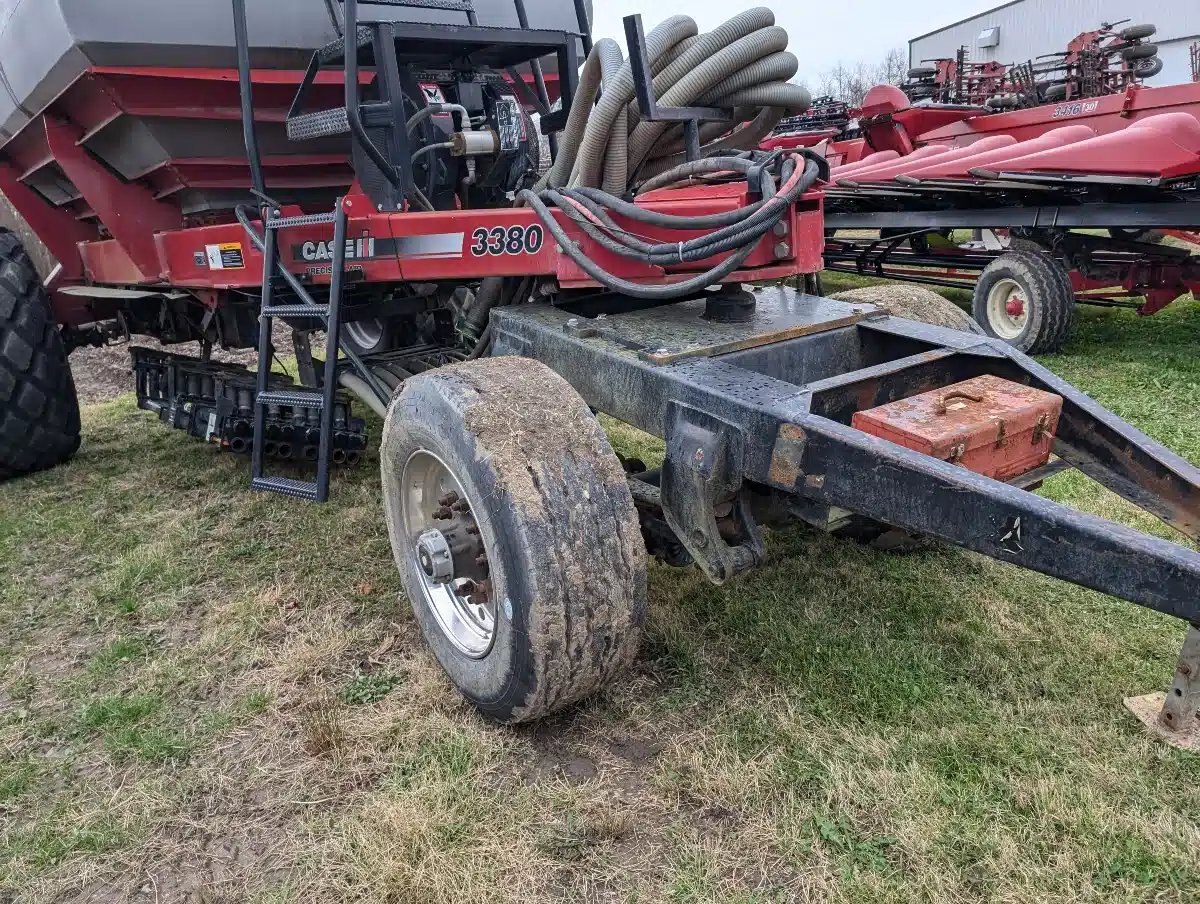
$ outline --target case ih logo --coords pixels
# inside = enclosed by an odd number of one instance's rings
[[[332,261],[334,254],[334,241],[327,242],[311,241],[294,247],[294,255],[297,260],[308,262],[323,262]],[[346,240],[346,260],[352,260],[373,259],[376,255],[376,239],[365,234],[362,238]]]

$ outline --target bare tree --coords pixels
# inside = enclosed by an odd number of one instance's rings
[[[909,68],[908,55],[902,48],[892,48],[876,68],[877,84],[884,84],[899,85],[906,80]]]
[[[884,58],[875,64],[860,61],[850,64],[840,62],[831,69],[821,73],[820,92],[855,106],[860,106],[869,88],[879,84],[901,84],[907,75],[907,57],[903,50],[897,48],[888,52]]]

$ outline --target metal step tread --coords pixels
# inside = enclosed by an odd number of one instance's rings
[[[266,221],[267,228],[275,230],[303,226],[327,224],[333,224],[337,218],[337,212],[315,214],[308,214],[270,219]]]
[[[321,48],[318,52],[319,59],[322,64],[341,61],[345,54],[346,39],[341,37]],[[361,25],[358,29],[358,47],[368,46],[374,38],[371,29]]]
[[[263,477],[252,480],[252,488],[257,491],[278,493],[289,497],[311,501],[317,501],[320,494],[318,485],[314,483],[287,478],[277,477]]]
[[[350,133],[350,126],[346,108],[340,107],[300,115],[289,118],[286,123],[288,138],[292,141],[302,141]]]
[[[375,6],[382,6],[435,9],[468,12],[474,11],[474,0],[371,0],[370,5]]]
[[[321,409],[325,406],[323,393],[299,390],[276,390],[259,393],[257,397],[257,403],[264,405],[278,405],[309,409]]]
[[[305,304],[286,305],[266,307],[261,310],[260,318],[278,317],[283,318],[309,318],[326,319],[329,315],[329,309],[327,305]]]

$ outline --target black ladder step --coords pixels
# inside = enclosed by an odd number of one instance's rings
[[[274,317],[287,318],[305,318],[326,319],[329,315],[329,309],[327,305],[307,304],[300,304],[296,305],[287,305],[273,306],[262,309],[260,318],[270,318]]]
[[[308,409],[324,409],[324,398],[321,393],[296,390],[277,390],[259,393],[257,397],[257,403],[263,405],[277,405]]]
[[[346,39],[341,37],[321,48],[318,53],[320,63],[325,64],[342,61],[345,55]],[[373,39],[372,29],[361,25],[358,29],[358,37],[357,46],[361,48],[370,45]]]
[[[331,213],[307,214],[288,217],[268,218],[266,222],[267,228],[274,230],[302,226],[326,224],[333,224],[337,218],[337,212]]]
[[[340,107],[311,113],[302,114],[289,118],[286,123],[288,138],[292,141],[304,141],[319,138],[347,134],[351,131],[346,108]]]
[[[274,477],[262,477],[252,480],[252,489],[262,492],[271,492],[299,499],[310,501],[317,501],[320,495],[317,484],[288,478]]]

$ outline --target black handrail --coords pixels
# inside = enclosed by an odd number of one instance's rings
[[[358,23],[358,0],[344,0],[345,29],[345,97],[347,120],[353,134],[362,149],[371,159],[394,188],[403,193],[403,187],[401,177],[384,154],[378,149],[370,138],[362,121],[359,94]]]
[[[245,0],[232,0],[233,4],[234,26],[239,74],[241,110],[245,145],[251,172],[251,178],[255,194],[261,199],[267,196],[259,147],[256,134],[249,39],[246,6]]]

